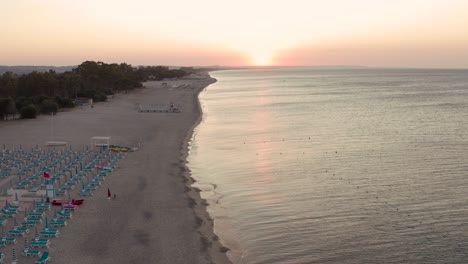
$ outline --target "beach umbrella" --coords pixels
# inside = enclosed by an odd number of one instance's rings
[[[37,227],[36,225],[35,227],[35,232],[34,237],[35,239],[39,239],[40,237]]]
[[[18,202],[19,201],[18,194],[19,193],[15,192],[15,201]]]
[[[17,257],[15,248],[13,246],[12,251],[12,264],[16,264],[18,260]]]
[[[85,184],[83,180],[81,181],[82,185],[82,189],[85,189]]]
[[[41,204],[45,203],[44,202],[44,197],[45,196],[41,195]]]
[[[45,220],[45,228],[48,229],[49,227],[48,217],[46,215]]]
[[[108,189],[108,199],[111,199],[111,192],[109,188]]]
[[[80,170],[83,170],[83,166],[81,161],[80,164]]]

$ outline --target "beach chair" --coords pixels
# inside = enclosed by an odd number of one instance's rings
[[[26,248],[22,250],[21,254],[24,256],[38,256],[36,257],[40,256],[40,251],[38,250],[27,248]]]
[[[3,226],[9,221],[5,218],[0,218],[0,225]]]
[[[14,217],[16,216],[15,212],[8,210],[3,208],[1,211],[1,214],[6,217]]]
[[[56,190],[55,194],[58,195],[65,195],[66,191],[66,189],[64,188],[60,188]]]
[[[58,230],[56,231],[42,231],[41,230],[40,235],[45,237],[47,238],[52,237],[58,237],[59,233],[60,234]]]
[[[40,240],[37,241],[33,239],[33,241],[31,241],[30,246],[34,248],[42,248],[47,247],[48,249],[50,242],[48,240],[44,241]]]
[[[79,207],[76,205],[67,203],[63,205],[63,210],[68,211],[73,211],[77,209]]]
[[[0,241],[0,247],[5,247],[6,245],[4,242]],[[1,263],[1,262],[0,261],[0,263]]]
[[[28,217],[37,218],[42,218],[44,215],[44,211],[35,209],[36,210],[29,211],[28,213]]]
[[[49,227],[45,227],[41,229],[41,231],[52,232],[59,232],[59,229]]]
[[[0,263],[3,263],[4,255],[4,253],[0,252]]]
[[[57,211],[55,215],[55,217],[63,219],[71,219],[72,217],[72,213],[65,211]]]
[[[60,219],[52,219],[49,224],[52,227],[61,227],[66,226],[66,220]]]
[[[36,260],[35,264],[39,264],[46,263],[49,259],[50,261],[49,252],[45,251],[44,251],[41,256],[38,260]]]
[[[12,203],[7,203],[6,207],[9,209],[10,208],[17,209],[21,206],[10,204]]]
[[[12,229],[8,231],[9,234],[13,236],[24,236],[26,232],[22,230]]]
[[[33,217],[26,217],[23,219],[27,222],[29,222],[42,223],[42,219],[41,218]]]
[[[93,195],[91,191],[87,189],[83,189],[79,191],[79,195],[84,196],[91,196]]]
[[[44,203],[38,204],[40,203],[36,204],[35,203],[34,207],[36,210],[41,211],[48,210],[50,208],[50,204],[46,203]]]
[[[21,226],[29,228],[30,227],[36,226],[35,225],[39,222],[35,221],[25,221],[21,223]],[[39,218],[38,220],[40,220]]]
[[[0,241],[3,242],[8,245],[9,244],[16,244],[17,242],[16,238],[11,237],[7,237],[3,236],[5,237],[0,237]]]

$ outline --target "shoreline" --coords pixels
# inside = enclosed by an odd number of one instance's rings
[[[63,141],[75,149],[80,149],[90,145],[89,139],[94,136],[111,136],[113,144],[139,147],[137,151],[128,153],[93,196],[86,199],[85,205],[76,212],[70,224],[61,229],[61,237],[52,239],[49,251],[54,263],[102,263],[161,263],[226,264],[231,263],[226,254],[227,248],[223,247],[214,232],[213,221],[208,213],[206,201],[202,199],[197,189],[190,185],[195,182],[187,165],[187,158],[195,127],[202,121],[202,111],[198,96],[209,85],[217,81],[206,72],[195,76],[173,80],[146,82],[144,88],[124,94],[117,94],[107,102],[98,103],[92,107],[78,107],[68,112],[61,112],[54,116],[41,116],[32,120],[16,120],[0,122],[0,144],[6,143],[8,148],[21,145],[26,149],[36,145],[48,149],[43,144],[47,141]],[[175,102],[181,109],[181,113],[139,113],[136,105],[157,106],[166,105],[170,102]],[[107,200],[107,188],[117,195],[117,199]],[[34,260],[19,256],[20,263],[33,263]],[[79,198],[75,189],[72,193],[72,198]]]
[[[189,154],[189,148],[192,141],[195,129],[201,122],[203,118],[203,113],[199,97],[200,93],[206,89],[210,85],[218,81],[207,72],[211,82],[197,91],[194,98],[197,109],[195,113],[197,116],[197,120],[188,131],[181,149],[181,157],[184,161],[184,166],[186,170],[184,175],[187,179],[186,186],[190,189],[187,193],[189,197],[195,201],[193,209],[199,224],[198,230],[202,240],[203,246],[205,245],[213,263],[219,264],[223,263],[230,264],[232,263],[226,254],[230,249],[222,245],[214,231],[214,222],[207,210],[207,203],[205,199],[201,198],[200,190],[192,186],[196,181],[193,177],[191,172],[187,165],[188,163],[187,158]]]

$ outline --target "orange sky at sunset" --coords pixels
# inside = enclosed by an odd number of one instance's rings
[[[76,65],[86,60],[98,60],[108,62],[126,62],[135,65],[175,65],[179,66],[206,65],[242,66],[247,65],[361,65],[368,66],[468,68],[468,35],[467,30],[468,0],[327,0],[291,0],[287,1],[245,0],[232,1],[214,0],[184,1],[120,0],[82,0],[78,1],[48,0],[16,0],[0,2],[1,21],[4,26],[0,43],[0,65]]]

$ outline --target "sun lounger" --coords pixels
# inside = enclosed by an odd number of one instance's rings
[[[27,217],[23,219],[28,222],[32,222],[41,223],[42,221],[42,219],[41,218],[33,217]]]
[[[84,196],[91,196],[93,195],[91,191],[86,189],[83,189],[79,191],[79,195]]]
[[[45,237],[58,237],[58,236],[60,233],[60,231],[54,228],[50,229],[50,228],[47,229],[43,228],[45,229],[41,230],[40,234]]]
[[[63,209],[67,211],[73,211],[77,209],[78,207],[77,205],[71,204],[66,203],[66,204],[63,205]]]
[[[5,218],[0,218],[0,225],[3,226],[9,221]]]
[[[72,218],[72,214],[70,212],[62,211],[57,211],[55,215],[57,217],[63,219],[65,218],[70,219]]]
[[[49,260],[50,260],[49,256],[49,252],[45,251],[44,251],[41,256],[38,260],[36,260],[35,264],[40,264],[45,263]]]
[[[41,230],[40,235],[48,238],[51,237],[58,237],[59,233],[59,231],[42,231]]]
[[[29,217],[36,218],[42,218],[44,216],[44,212],[40,210],[32,210],[34,211],[29,211],[28,214]]]
[[[48,249],[49,245],[49,241],[48,240],[46,241],[31,241],[30,246],[34,248],[42,248],[47,247]]]
[[[13,208],[17,209],[21,206],[10,204],[12,203],[8,203],[7,206],[7,208]]]
[[[40,255],[40,251],[34,249],[26,248],[22,250],[22,255],[27,256],[38,256]]]
[[[24,221],[26,222],[22,222],[21,225],[24,227],[32,227],[34,226],[39,222],[35,221]],[[41,219],[36,219],[39,220]]]
[[[4,255],[4,253],[0,252],[0,263],[3,263]]]
[[[57,189],[55,193],[57,195],[64,195],[66,193],[66,189],[62,188],[58,189]]]
[[[6,244],[15,244],[17,243],[16,238],[10,237],[0,237],[0,241],[5,243]]]
[[[1,211],[1,214],[6,217],[14,217],[16,216],[15,212],[8,210],[3,208]]]
[[[34,208],[38,210],[48,210],[50,208],[50,204],[46,203],[42,203],[44,204],[35,204]]]
[[[28,228],[25,227],[15,226],[11,229],[14,230],[16,230],[24,232],[29,233],[29,232]]]
[[[62,219],[52,219],[49,223],[50,226],[53,227],[61,227],[66,226],[66,221]]]
[[[24,236],[26,232],[24,231],[12,229],[13,230],[9,230],[8,233],[13,236]]]

